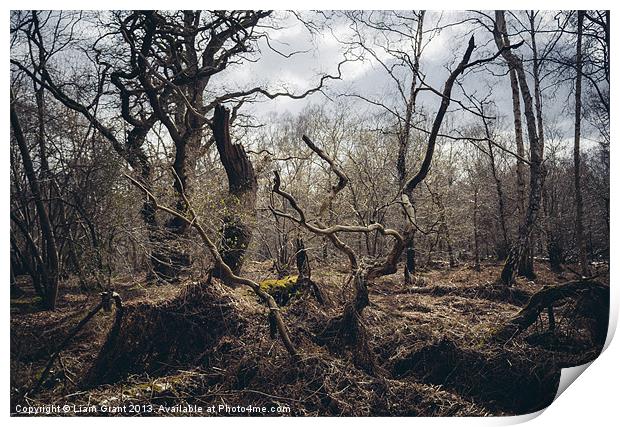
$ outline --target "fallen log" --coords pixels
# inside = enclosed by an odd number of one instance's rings
[[[552,307],[562,300],[569,298],[583,297],[596,303],[589,306],[593,312],[589,313],[596,321],[597,326],[593,334],[597,344],[602,345],[606,337],[609,312],[609,286],[588,278],[567,282],[557,286],[546,286],[532,296],[526,306],[495,333],[494,338],[498,341],[506,342],[516,337],[537,321],[539,315],[545,310]]]

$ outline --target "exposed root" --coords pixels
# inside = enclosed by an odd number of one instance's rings
[[[368,339],[367,328],[361,316],[363,309],[368,306],[369,302],[365,278],[362,272],[358,272],[353,279],[354,287],[354,298],[346,304],[341,314],[329,320],[324,329],[317,334],[317,342],[325,344],[334,352],[340,352],[350,349],[354,365],[371,375],[385,376],[386,372],[378,365],[376,358]]]
[[[598,282],[584,279],[562,284],[558,286],[547,286],[532,296],[528,303],[516,316],[511,319],[494,335],[498,341],[507,341],[519,335],[536,321],[540,314],[545,310],[568,298],[580,298],[581,314],[592,318],[596,324],[592,330],[594,343],[601,346],[606,339],[609,314],[609,287]]]

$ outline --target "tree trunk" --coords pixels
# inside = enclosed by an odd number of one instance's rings
[[[522,276],[532,280],[536,277],[535,275],[533,259],[534,249],[533,241],[532,240],[533,236],[530,236],[526,242],[525,247],[518,264],[518,269],[517,271],[519,276]]]
[[[414,58],[412,78],[410,88],[409,98],[406,105],[404,121],[401,131],[399,133],[399,148],[397,161],[398,184],[401,191],[406,183],[406,157],[408,150],[412,118],[415,111],[417,95],[417,84],[419,68],[419,62],[422,51],[422,42],[425,11],[421,11],[418,19],[418,23],[416,33],[416,48]],[[406,284],[410,284],[412,276],[415,272],[416,267],[415,258],[415,230],[412,230],[406,242],[405,248],[406,258],[404,269],[404,279]],[[404,212],[405,221],[410,228],[408,216]],[[413,198],[410,198],[413,203]]]
[[[52,225],[43,201],[38,179],[35,172],[28,148],[15,108],[15,100],[11,98],[10,109],[10,120],[14,135],[18,145],[23,162],[26,174],[35,204],[45,245],[45,257],[40,267],[43,274],[45,289],[45,305],[47,309],[51,310],[55,309],[58,290],[58,280],[59,266],[57,246]]]
[[[583,227],[583,203],[581,191],[580,143],[581,125],[581,109],[582,63],[582,42],[584,11],[578,11],[577,38],[576,69],[577,73],[575,87],[575,116],[574,139],[574,174],[575,194],[576,216],[576,228],[575,232],[577,249],[578,249],[580,269],[582,276],[587,277],[589,274]]]
[[[224,223],[220,245],[220,252],[225,263],[230,267],[234,274],[239,274],[244,260],[244,256],[251,241],[252,235],[252,228],[251,223],[255,217],[256,209],[256,200],[258,187],[256,175],[253,166],[242,145],[232,143],[230,136],[230,115],[228,110],[221,105],[217,105],[214,112],[213,123],[213,131],[218,152],[228,178],[228,197],[226,201],[226,212],[223,219]],[[219,275],[217,269],[214,274]]]
[[[554,229],[551,219],[554,211],[553,202],[548,193],[544,188],[543,191],[543,216],[544,214],[543,222],[545,225],[545,232],[546,236],[547,252],[551,269],[555,272],[559,272],[562,270],[563,254],[562,246],[560,238]]]
[[[311,270],[308,255],[304,244],[302,238],[296,238],[296,252],[295,256],[298,273],[298,277],[295,286],[297,291],[305,292],[310,290],[315,299],[321,304],[325,304],[326,298],[318,284],[311,279]]]
[[[510,67],[515,70],[519,81],[520,90],[524,105],[528,136],[530,143],[530,191],[529,202],[524,222],[519,228],[519,238],[512,247],[501,274],[501,281],[507,285],[512,284],[517,273],[519,263],[528,246],[530,237],[534,228],[540,208],[542,187],[544,178],[544,171],[542,162],[544,146],[539,139],[533,107],[533,100],[528,85],[522,61],[509,50],[503,49],[502,55]],[[495,11],[496,22],[494,32],[495,42],[500,50],[506,45],[506,25],[503,11]]]
[[[413,274],[415,274],[416,268],[415,245],[415,230],[412,230],[409,237],[406,242],[406,261],[404,269],[405,284],[410,285],[412,281]]]
[[[446,81],[443,88],[441,104],[435,116],[431,130],[428,138],[425,155],[419,170],[413,177],[406,182],[402,189],[403,197],[407,199],[408,203],[414,203],[413,193],[415,189],[426,177],[429,172],[435,148],[437,137],[447,110],[451,101],[451,94],[454,83],[457,77],[464,72],[468,65],[473,51],[475,47],[473,35],[468,42],[468,46],[461,61],[456,68],[452,72]],[[412,245],[403,245],[403,242],[396,241],[390,252],[382,264],[371,268],[368,273],[368,281],[372,278],[394,273],[397,268],[397,264],[406,246],[410,246],[413,249]],[[404,243],[408,242],[413,231],[413,226],[408,226],[404,234],[406,235]],[[414,219],[409,217],[406,221],[410,222]]]
[[[491,172],[494,180],[498,199],[498,209],[500,226],[502,233],[502,241],[500,245],[498,245],[497,252],[498,260],[505,260],[507,256],[510,245],[510,241],[508,235],[506,220],[505,205],[505,201],[502,183],[497,173],[493,148],[493,147],[490,141],[488,143],[488,147],[490,159]],[[490,140],[490,135],[485,122],[485,125],[487,136]]]
[[[452,268],[456,266],[456,260],[454,254],[451,237],[445,214],[445,208],[440,198],[441,220],[442,226],[445,238],[449,259],[449,266]]]
[[[525,154],[523,136],[521,113],[521,108],[519,86],[516,71],[511,68],[510,71],[510,78],[512,94],[515,138],[517,153],[520,158],[524,158]],[[524,163],[521,159],[517,159],[516,171],[517,181],[517,209],[522,218],[525,214],[525,176]]]
[[[403,241],[396,240],[390,251],[384,260],[376,265],[368,269],[367,278],[369,281],[379,277],[396,273],[398,263],[404,251],[408,246],[414,249],[412,245],[407,243],[412,240],[412,235],[414,231],[410,228],[407,228],[404,233],[403,237]],[[415,271],[415,251],[413,250],[411,254],[411,260],[414,262],[412,266]]]
[[[533,56],[532,60],[533,68],[534,96],[534,102],[536,113],[536,117],[538,128],[538,135],[539,143],[544,147],[544,132],[542,106],[542,98],[540,86],[540,62],[538,56],[536,41],[535,16],[533,12],[528,14],[530,23],[530,34],[532,46],[532,52]],[[526,277],[533,279],[535,275],[533,259],[534,251],[533,239],[530,238],[523,256],[520,261],[519,268],[519,274]]]
[[[474,269],[479,272],[481,269],[480,263],[479,244],[478,216],[478,188],[474,192],[474,206],[473,217],[474,239]]]
[[[163,232],[159,234],[158,251],[153,257],[155,272],[159,278],[168,281],[176,281],[191,265],[191,258],[186,248],[183,247],[180,237],[184,235],[189,227],[177,217],[171,217],[165,222]],[[190,132],[190,135],[181,141],[175,141],[175,158],[172,168],[175,175],[173,187],[176,195],[176,210],[184,214],[188,208],[185,201],[185,197],[190,197],[192,193],[191,180],[190,175],[195,168],[196,158],[196,150],[202,138],[202,129],[198,128]],[[157,225],[150,213],[151,208],[147,206],[148,214],[144,219],[150,223]]]
[[[515,139],[518,157],[523,158],[525,154],[521,114],[521,109],[519,85],[519,81],[516,69],[509,62],[509,73],[511,85],[511,93],[513,108],[513,112],[515,135]],[[525,200],[525,178],[524,163],[521,159],[517,159],[516,171],[517,179],[517,210],[519,215],[520,221],[526,216]],[[504,44],[509,44],[508,36],[503,34],[502,39]],[[525,270],[526,268],[522,257],[520,261],[520,270]],[[505,239],[507,252],[509,247],[509,240]],[[506,253],[502,259],[508,258]],[[519,227],[523,224],[520,222]]]
[[[178,265],[175,261],[174,239],[171,239],[170,230],[170,225],[163,226],[159,224],[156,215],[156,209],[151,199],[146,197],[142,203],[141,214],[147,230],[147,234],[151,248],[149,255],[149,259],[152,269],[153,276],[150,276],[158,281],[168,282],[177,280],[180,270]],[[135,154],[134,164],[140,169],[140,181],[149,191],[152,187],[152,169],[150,163],[141,150]],[[141,137],[134,135],[137,138],[144,138],[146,133]]]
[[[512,97],[515,134],[515,138],[517,149],[517,154],[521,157],[525,156],[521,115],[521,105],[519,97],[519,82],[517,76],[516,70],[510,67],[510,76]],[[522,221],[526,214],[525,201],[525,174],[523,161],[517,158],[517,205],[520,221]],[[530,246],[528,241],[521,257],[519,260],[518,273],[529,278],[533,275],[533,260],[530,256],[531,251],[527,250]],[[520,222],[519,228],[523,227],[523,222]],[[506,253],[503,259],[508,258]],[[504,240],[508,244],[509,240]],[[507,251],[510,246],[506,246]],[[507,43],[507,38],[504,42]]]

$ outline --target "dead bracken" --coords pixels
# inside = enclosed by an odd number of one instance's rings
[[[381,370],[372,375],[350,363],[351,350],[335,351],[317,339],[327,320],[338,315],[339,273],[330,268],[316,270],[313,275],[329,277],[320,287],[334,304],[328,306],[318,303],[312,294],[300,292],[281,308],[302,357],[297,362],[289,357],[283,346],[270,339],[268,327],[250,328],[241,325],[260,324],[265,312],[245,290],[221,286],[214,278],[210,285],[195,283],[159,289],[157,297],[147,288],[124,299],[127,314],[113,358],[98,354],[103,344],[101,339],[112,320],[109,315],[98,315],[61,355],[62,364],[39,395],[28,397],[28,403],[59,401],[87,407],[87,401],[107,406],[130,405],[164,405],[154,415],[236,415],[205,409],[219,404],[266,407],[285,405],[292,411],[277,415],[488,415],[529,413],[548,405],[554,396],[560,368],[585,363],[598,355],[602,344],[595,340],[589,313],[573,316],[572,296],[555,309],[556,330],[549,332],[545,311],[523,334],[506,344],[493,341],[499,325],[520,311],[511,301],[490,300],[473,292],[499,271],[497,266],[487,265],[481,274],[465,267],[420,273],[425,280],[451,284],[452,293],[421,293],[388,275],[369,287],[370,305],[364,313],[364,322],[372,341],[372,351]],[[53,322],[58,337],[72,327],[76,317],[70,308],[71,292],[55,317],[25,314],[12,320],[12,340],[19,343],[32,330]],[[28,389],[33,378],[22,373],[35,372],[45,363],[45,348],[30,356],[20,347],[11,347],[21,355],[13,358],[12,394],[16,400],[20,390]],[[529,295],[558,279],[542,265],[536,282],[517,281],[515,288]],[[93,371],[100,372],[99,381],[79,387],[73,385]],[[174,322],[176,334],[162,335],[161,325]],[[202,412],[184,410],[188,404],[205,408]],[[545,341],[535,338],[550,333]]]

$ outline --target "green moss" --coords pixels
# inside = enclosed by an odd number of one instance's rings
[[[39,381],[45,369],[46,368],[40,368],[42,369],[37,369],[34,375],[34,381]]]
[[[260,288],[267,292],[274,291],[278,289],[282,290],[294,286],[297,280],[298,276],[296,275],[290,275],[280,279],[268,279],[260,282]]]
[[[290,275],[280,279],[271,279],[265,280],[259,283],[262,290],[272,295],[276,302],[280,305],[285,305],[294,294],[298,291],[296,286],[298,275]]]

